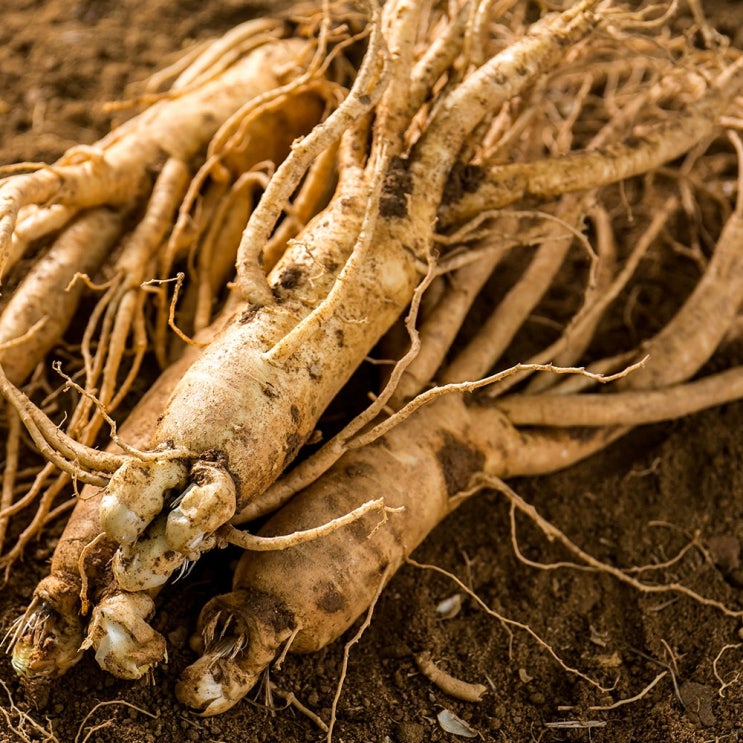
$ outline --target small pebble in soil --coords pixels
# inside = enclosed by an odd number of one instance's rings
[[[740,567],[740,556],[741,546],[739,541],[735,536],[727,534],[712,536],[707,542],[707,547],[714,562],[723,572],[728,573],[737,569]]]
[[[188,637],[188,628],[184,626],[180,626],[167,634],[168,640],[172,646],[178,649],[183,649],[187,643]]]
[[[383,659],[402,659],[411,655],[411,650],[409,646],[402,642],[397,642],[385,646],[381,651],[381,655]]]
[[[425,736],[425,727],[419,723],[411,722],[400,722],[396,728],[396,736],[399,743],[422,743]]]
[[[708,686],[691,681],[686,681],[679,687],[679,693],[684,706],[687,717],[693,722],[698,722],[705,726],[715,725],[716,719],[712,709],[713,689]]]

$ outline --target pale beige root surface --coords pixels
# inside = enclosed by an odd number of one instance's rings
[[[246,500],[289,461],[314,426],[314,421],[321,411],[319,398],[305,404],[303,417],[291,394],[297,392],[266,357],[266,353],[310,311],[315,301],[331,288],[338,265],[351,249],[355,236],[352,230],[341,240],[331,242],[332,215],[348,213],[351,200],[344,207],[338,199],[330,208],[330,214],[315,220],[305,232],[303,239],[327,246],[327,251],[307,252],[301,245],[294,248],[274,270],[272,279],[279,301],[268,307],[252,309],[241,307],[230,311],[225,328],[204,353],[199,363],[190,369],[174,390],[153,434],[151,446],[168,441],[168,447],[184,450],[194,457],[209,451],[227,463],[242,491],[238,495]],[[323,369],[313,357],[292,369],[293,374],[304,375],[311,394],[319,384]],[[135,511],[140,507],[151,507],[135,493],[115,492],[109,488],[113,510],[120,504]],[[244,456],[258,447],[280,454],[262,459]],[[123,540],[125,532],[116,530],[117,510],[111,518],[110,531]],[[347,375],[350,371],[339,356],[337,372]],[[289,271],[295,296],[283,289],[283,282],[288,281]],[[137,535],[127,528],[125,541],[130,542]],[[331,378],[330,384],[338,383],[337,378]]]
[[[84,284],[77,274],[94,274],[103,263],[121,230],[121,216],[105,208],[97,208],[81,215],[64,230],[41,260],[37,261],[11,296],[0,316],[0,344],[13,343],[0,353],[0,360],[7,376],[16,385],[22,384],[37,365],[57,342],[72,320],[84,289]]]
[[[102,489],[86,485],[81,491],[52,556],[49,575],[42,579],[37,586],[30,604],[10,642],[8,649],[13,655],[14,665],[20,674],[27,678],[61,675],[80,659],[85,627],[81,597],[87,602],[94,601],[111,588],[110,561],[118,545],[103,535],[98,514]],[[164,372],[141,399],[119,430],[120,438],[132,447],[145,447],[151,438],[153,429],[169,395],[177,382],[198,354],[198,349],[192,349]],[[109,446],[110,451],[121,451],[113,441]]]
[[[291,652],[314,652],[341,635],[365,609],[387,565],[394,569],[447,511],[449,494],[443,471],[436,463],[436,450],[444,445],[441,431],[432,427],[427,435],[417,436],[401,448],[395,437],[354,453],[281,510],[260,533],[265,536],[314,527],[341,516],[383,491],[388,506],[405,506],[405,512],[388,514],[384,523],[379,514],[372,514],[321,539],[286,550],[261,553],[245,552],[233,581],[234,594],[212,600],[202,612],[199,630],[207,635],[200,643],[205,656],[184,672],[178,687],[178,697],[185,703],[214,715],[230,707],[249,691],[265,667],[277,656],[281,644],[290,638]],[[401,463],[409,474],[415,473],[420,488],[411,488],[398,478]]]

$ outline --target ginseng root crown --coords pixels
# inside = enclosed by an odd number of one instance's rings
[[[176,688],[176,695],[180,701],[208,716],[224,712],[239,702],[256,683],[261,674],[275,658],[281,645],[295,634],[293,617],[273,598],[259,592],[237,591],[213,598],[201,612],[197,632],[192,639],[192,646],[202,655],[197,661],[185,669]]]

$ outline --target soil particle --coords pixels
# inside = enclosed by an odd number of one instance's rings
[[[412,178],[403,159],[396,157],[392,161],[380,195],[379,204],[379,212],[382,217],[404,218],[408,215],[407,196],[412,190]]]
[[[251,322],[256,316],[260,310],[260,306],[252,305],[241,314],[238,320],[239,324],[247,324]]]
[[[285,465],[292,461],[303,442],[303,438],[297,433],[291,433],[286,436],[285,449],[285,459],[284,461]]]
[[[471,164],[467,164],[457,161],[454,165],[445,186],[442,199],[442,204],[452,204],[461,199],[464,194],[475,192],[486,176],[483,168],[479,166]]]
[[[342,611],[345,607],[345,602],[343,596],[331,585],[326,585],[319,590],[320,594],[316,601],[316,606],[325,613],[330,614],[334,614]]]
[[[481,471],[485,460],[483,453],[446,432],[442,435],[443,442],[437,453],[437,458],[440,464],[446,483],[447,493],[452,496],[466,489],[470,484],[472,476],[476,473]]]
[[[284,290],[290,290],[296,287],[299,283],[303,275],[303,271],[300,267],[294,266],[285,269],[280,275],[278,279],[278,283]]]
[[[729,650],[713,665],[722,647],[739,642],[740,620],[676,595],[639,593],[609,576],[570,569],[542,570],[519,559],[512,546],[508,506],[498,494],[488,492],[463,504],[414,553],[415,560],[439,565],[461,578],[490,607],[531,627],[570,665],[616,688],[607,696],[568,672],[528,634],[515,630],[511,634],[471,600],[454,620],[438,620],[434,606],[457,588],[444,576],[405,565],[394,577],[378,602],[370,627],[351,651],[333,740],[351,743],[450,739],[425,723],[443,706],[464,717],[466,704],[451,701],[413,670],[405,656],[409,647],[446,658],[453,675],[493,682],[493,693],[469,710],[468,720],[488,741],[577,740],[595,743],[735,741],[743,739],[743,681],[734,682],[719,695],[715,670],[728,682],[739,672],[740,651]],[[739,611],[743,608],[743,585],[735,544],[743,538],[743,403],[704,412],[686,420],[637,430],[598,455],[556,476],[512,482],[517,491],[588,553],[618,566],[654,565],[644,579],[680,582]],[[175,60],[183,48],[225,31],[249,16],[249,5],[233,2],[7,0],[0,11],[0,67],[4,75],[0,101],[0,162],[53,161],[72,145],[93,143],[114,121],[102,104],[126,95],[125,88]],[[157,599],[159,621],[167,618],[168,664],[154,670],[153,683],[121,681],[101,671],[89,653],[62,679],[45,679],[41,695],[15,677],[7,654],[0,655],[0,707],[0,743],[26,740],[80,741],[98,724],[88,739],[100,743],[181,743],[189,735],[197,740],[243,740],[259,743],[324,740],[324,736],[310,720],[290,710],[268,710],[260,698],[247,700],[225,714],[207,721],[196,717],[177,702],[173,691],[180,671],[194,660],[181,628],[193,631],[199,611],[212,596],[228,592],[237,551],[225,548],[200,559],[188,579],[166,587]],[[271,671],[271,680],[294,693],[327,722],[338,680],[345,645],[358,626],[340,641],[311,656],[288,655],[281,669]],[[35,585],[48,571],[49,550],[29,550],[0,593],[0,638],[24,610]],[[607,725],[590,730],[546,730],[544,722],[566,719],[558,707],[605,705],[637,695],[669,661],[665,646],[675,648],[679,676],[684,679],[681,706],[669,675],[638,701],[611,710],[585,713]],[[523,557],[543,563],[567,560],[567,554],[525,519],[517,518],[516,541]],[[457,490],[473,471],[478,455],[465,447],[442,447],[452,490]],[[705,2],[707,21],[724,15],[723,31],[742,38],[737,0]],[[687,545],[696,530],[720,568],[714,570],[694,548],[669,567],[658,569]],[[260,618],[279,631],[291,626],[290,617],[266,603]],[[404,173],[391,183],[389,209],[406,211]],[[27,724],[23,738],[10,700],[56,737],[45,736]],[[466,170],[449,184],[449,199],[472,187],[478,173]],[[63,524],[57,520],[41,538],[58,538]],[[82,723],[98,701],[114,702]],[[615,654],[619,662],[603,668],[600,657]],[[592,630],[600,630],[605,648],[591,642]],[[525,685],[517,674],[523,666],[534,679]],[[123,703],[135,705],[155,717],[133,712]],[[240,319],[249,323],[256,308]]]
[[[711,687],[691,681],[686,681],[680,685],[679,694],[684,705],[686,713],[692,722],[698,722],[705,726],[711,726],[715,724],[716,718],[712,709],[712,700],[714,695],[714,691]]]
[[[421,743],[424,741],[426,734],[426,728],[421,724],[413,722],[400,722],[396,728],[397,740],[401,743]]]
[[[725,573],[732,572],[740,567],[740,554],[741,546],[739,540],[733,535],[729,534],[712,536],[707,542],[707,547],[714,563]]]

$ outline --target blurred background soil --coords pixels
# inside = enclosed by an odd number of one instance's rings
[[[457,740],[441,729],[435,716],[444,708],[456,713],[487,741],[672,741],[676,743],[743,739],[743,636],[740,620],[676,595],[640,593],[607,575],[569,569],[541,570],[518,560],[511,541],[508,506],[498,494],[485,494],[470,501],[440,527],[413,556],[453,572],[505,617],[529,624],[569,664],[614,690],[603,693],[565,670],[526,632],[510,631],[466,596],[455,618],[440,619],[435,606],[461,590],[443,576],[408,565],[395,577],[378,602],[370,628],[353,648],[338,711],[335,740],[410,743]],[[667,562],[693,540],[696,545],[666,568],[639,575],[649,581],[680,582],[736,610],[743,610],[743,575],[739,554],[743,531],[743,404],[737,403],[676,422],[639,429],[596,457],[555,476],[512,482],[518,492],[590,554],[621,567]],[[92,143],[114,124],[102,103],[127,97],[131,85],[174,60],[185,46],[221,33],[250,16],[253,4],[232,0],[5,0],[0,9],[0,165],[25,160],[51,162],[71,145]],[[232,552],[205,557],[186,581],[167,587],[160,600],[156,626],[169,640],[169,662],[150,681],[122,682],[100,671],[91,657],[32,697],[17,680],[6,656],[0,657],[0,705],[10,716],[0,720],[0,741],[44,740],[136,743],[194,741],[312,741],[324,739],[323,733],[296,709],[268,709],[263,691],[222,716],[203,720],[179,705],[172,692],[180,670],[193,659],[187,640],[200,607],[216,590],[228,590]],[[270,680],[327,720],[344,658],[342,641],[310,657],[290,656]],[[60,522],[29,550],[0,594],[0,636],[24,609],[38,580],[46,573]],[[488,685],[490,692],[477,705],[452,699],[419,674],[412,655],[427,650],[444,670],[459,678]],[[525,557],[545,563],[569,557],[529,523],[518,521],[518,546]],[[741,43],[743,10],[733,1],[705,4],[708,16],[722,32]],[[26,723],[24,737],[12,731],[11,701],[56,737],[46,736]],[[605,708],[639,694],[663,671],[659,682],[636,702]],[[741,348],[729,348],[740,364]]]

